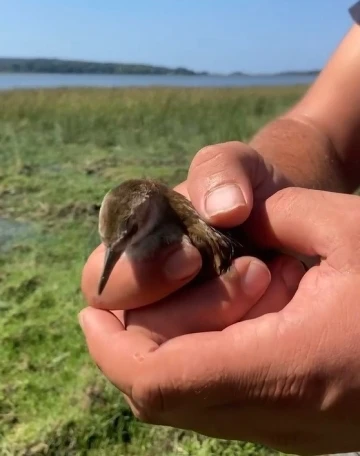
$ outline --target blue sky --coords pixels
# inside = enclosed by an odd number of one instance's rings
[[[352,23],[348,10],[355,0],[167,0],[10,0],[2,0],[0,4],[0,56],[37,57],[52,57],[136,63],[146,63],[170,66],[183,66],[197,70],[217,72],[243,71],[248,72],[267,72],[321,68]]]

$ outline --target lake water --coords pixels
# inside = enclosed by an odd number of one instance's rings
[[[17,74],[0,73],[0,90],[22,89],[29,88],[47,88],[70,87],[146,87],[157,86],[180,87],[238,87],[261,86],[287,86],[309,84],[314,80],[314,76],[302,75],[262,76],[192,76],[170,75],[100,75],[78,74]]]

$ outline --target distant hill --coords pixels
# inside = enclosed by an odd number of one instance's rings
[[[183,67],[175,68],[170,68],[166,67],[141,64],[105,63],[87,61],[67,60],[47,58],[0,58],[0,72],[19,73],[46,73],[85,74],[127,74],[132,75],[136,74],[141,75],[206,75],[206,72],[196,72]]]
[[[266,76],[267,77],[291,76],[315,76],[319,74],[321,70],[309,70],[305,71],[285,71],[274,73],[258,73],[254,74],[246,73],[239,71],[234,72],[229,74],[229,76],[233,76],[262,77]]]
[[[320,70],[309,70],[307,71],[285,71],[273,74],[275,75],[273,76],[296,76],[300,75],[311,76],[317,76],[320,72]]]
[[[230,73],[229,76],[249,76],[249,74],[239,71],[237,71]]]
[[[142,64],[114,63],[98,62],[75,60],[68,60],[52,58],[0,58],[0,73],[41,73],[86,74],[151,75],[211,75],[207,72],[198,72],[182,67],[172,68],[161,66],[157,66]],[[321,71],[317,70],[311,70],[307,71],[288,71],[270,74],[251,74],[238,71],[232,72],[227,76],[249,76],[253,77],[270,76],[279,76],[316,75]]]

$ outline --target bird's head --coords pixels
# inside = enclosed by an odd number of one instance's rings
[[[151,181],[134,179],[126,181],[109,191],[105,196],[102,202],[99,213],[99,232],[102,243],[106,246],[106,250],[104,268],[99,284],[98,294],[101,294],[116,263],[128,247],[141,243],[149,233],[163,220],[167,205],[167,200],[162,184],[156,183]]]

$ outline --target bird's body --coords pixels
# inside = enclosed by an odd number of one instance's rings
[[[189,200],[182,195],[159,182],[145,179],[134,179],[125,181],[108,192],[103,199],[99,215],[99,231],[100,237],[107,249],[104,271],[99,286],[99,294],[103,290],[116,262],[125,251],[128,257],[135,261],[145,260],[155,255],[162,248],[174,243],[181,243],[184,239],[192,243],[199,251],[202,257],[202,267],[195,280],[200,281],[222,274],[228,270],[234,259],[240,256],[252,254],[253,250],[241,227],[228,230],[220,230],[208,225],[199,215]]]

